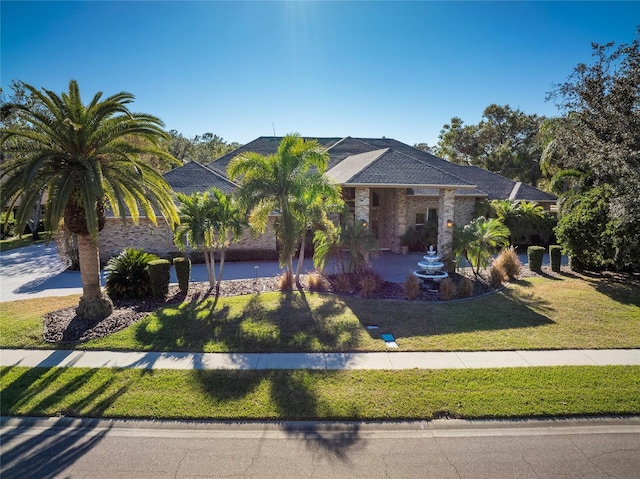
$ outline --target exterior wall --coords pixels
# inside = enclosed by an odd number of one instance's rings
[[[455,197],[455,207],[454,218],[453,218],[455,225],[459,226],[463,226],[469,223],[473,218],[473,214],[475,207],[476,201],[476,197]]]
[[[438,216],[438,245],[437,249],[438,253],[441,258],[445,257],[451,253],[453,242],[453,228],[447,225],[448,221],[454,221],[455,205],[455,189],[441,189],[439,197]]]
[[[396,216],[395,234],[391,246],[391,251],[398,254],[401,250],[400,237],[407,231],[407,213],[408,197],[405,188],[399,188],[395,190]]]
[[[179,250],[173,241],[173,235],[169,227],[161,219],[156,227],[146,218],[140,218],[138,226],[129,220],[124,225],[120,218],[108,217],[104,229],[99,234],[99,245],[100,261],[105,262],[110,258],[118,254],[125,248],[129,247],[138,248],[164,257]],[[265,233],[254,238],[246,228],[241,239],[231,245],[230,249],[237,250],[276,250],[276,241],[273,226],[274,218],[270,218]],[[192,250],[188,247],[187,252]]]
[[[406,221],[407,227],[411,226],[415,226],[416,213],[424,213],[428,209],[438,209],[438,197],[416,196],[409,196],[405,195],[407,198],[407,214]]]
[[[382,249],[394,249],[395,243],[398,243],[398,251],[399,249],[399,239],[396,233],[396,229],[398,214],[396,195],[396,189],[392,188],[379,188],[372,189],[372,193],[377,194],[379,199],[379,206],[371,206],[371,221],[377,225],[377,237],[379,244]]]
[[[370,206],[371,202],[370,195],[370,188],[355,188],[355,220],[364,220],[368,223],[370,223]]]

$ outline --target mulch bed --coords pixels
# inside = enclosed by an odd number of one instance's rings
[[[44,339],[49,342],[59,343],[69,342],[76,343],[107,336],[121,330],[142,319],[163,306],[201,300],[215,295],[214,291],[210,289],[208,283],[191,283],[186,294],[180,291],[177,286],[170,286],[168,296],[163,300],[114,300],[114,310],[110,316],[97,322],[90,320],[78,318],[75,313],[75,306],[61,309],[44,315]],[[220,292],[221,297],[255,294],[255,293],[280,291],[278,277],[236,280],[224,280],[221,285]],[[403,284],[383,282],[376,292],[371,295],[369,299],[384,299],[405,300]],[[481,296],[494,290],[484,276],[475,282],[473,297]],[[416,301],[436,301],[440,299],[437,291],[423,287]],[[551,277],[560,276],[544,266],[541,275]],[[462,274],[451,275],[454,282],[460,281],[463,275],[471,276],[470,272],[462,270]],[[520,277],[540,276],[524,267]],[[568,274],[569,270],[564,268],[562,274]],[[326,292],[334,292],[330,286]],[[357,292],[350,293],[357,296]]]

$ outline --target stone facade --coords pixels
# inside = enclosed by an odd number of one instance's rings
[[[424,196],[408,196],[405,188],[357,188],[356,193],[355,210],[357,219],[365,219],[376,230],[380,247],[396,253],[400,253],[400,237],[407,231],[408,227],[415,225],[416,213],[424,213],[429,209],[437,209],[439,219],[445,231],[445,241],[451,237],[451,228],[446,228],[446,221],[452,219],[457,226],[465,225],[472,219],[476,197],[457,197],[452,201],[453,191],[447,190],[445,205],[443,210],[443,198]],[[176,255],[179,250],[173,241],[173,235],[169,228],[161,219],[156,227],[147,218],[140,218],[138,226],[129,220],[124,225],[121,219],[111,217],[106,220],[105,228],[99,235],[100,260],[104,263],[127,247],[135,247],[162,256]],[[273,226],[275,217],[271,217],[264,234],[254,238],[247,228],[241,239],[230,246],[231,250],[266,250],[277,251],[276,238]],[[372,204],[374,193],[377,199],[377,205]],[[443,248],[443,243],[439,240],[438,249]]]
[[[168,225],[160,219],[156,227],[146,218],[141,218],[137,226],[129,219],[124,225],[120,218],[108,217],[106,221],[105,227],[99,234],[99,245],[100,261],[104,263],[110,258],[118,254],[124,249],[130,247],[139,249],[162,256],[168,256],[180,251],[173,241],[173,235]],[[232,244],[230,249],[239,250],[276,250],[276,239],[273,227],[274,218],[270,218],[265,233],[254,238],[248,229],[244,231],[240,240]],[[187,248],[187,252],[193,251],[191,248]]]
[[[453,230],[452,226],[449,226],[449,222],[454,220],[455,206],[455,189],[441,189],[439,197],[438,214],[438,245],[437,250],[440,257],[442,258],[451,253],[453,242]]]
[[[356,221],[363,220],[370,224],[370,205],[371,201],[370,196],[370,188],[365,188],[355,187],[355,217]]]

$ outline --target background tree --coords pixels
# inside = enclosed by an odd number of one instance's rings
[[[190,161],[196,161],[203,164],[211,162],[240,147],[241,145],[235,142],[229,143],[222,138],[214,134],[209,132],[193,137],[186,137],[176,130],[169,130],[170,139],[167,143],[167,149],[170,154],[184,163]]]
[[[513,109],[508,105],[502,106],[493,104],[485,108],[480,122],[476,125],[465,125],[459,117],[452,118],[451,123],[444,126],[439,136],[439,141],[435,149],[437,154],[451,162],[478,166],[511,179],[535,186],[541,177],[540,160],[542,151],[538,139],[538,131],[543,119],[535,114],[528,115],[518,109]]]
[[[412,146],[417,149],[423,151],[427,153],[433,154],[433,148],[426,143],[417,143]]]
[[[10,159],[2,164],[0,201],[1,205],[17,206],[16,223],[24,225],[44,190],[46,197],[46,210],[45,221],[49,228],[55,228],[63,217],[66,228],[77,236],[83,293],[76,313],[80,317],[96,319],[107,317],[114,306],[101,289],[97,237],[105,223],[104,208],[106,202],[115,215],[126,219],[127,210],[135,223],[139,220],[139,206],[152,222],[156,224],[156,211],[160,212],[171,225],[178,220],[169,185],[150,165],[139,159],[143,153],[169,157],[167,153],[158,148],[158,141],[166,136],[159,119],[147,114],[130,112],[126,106],[135,99],[130,93],[122,92],[102,99],[102,92],[96,93],[87,105],[83,104],[77,82],[71,79],[68,91],[60,96],[49,90],[39,91],[27,84],[23,84],[37,103],[37,107],[20,104],[3,104],[4,112],[17,115],[22,121],[18,124],[1,129],[0,144]],[[134,136],[142,140],[137,145],[128,140]]]
[[[13,113],[15,110],[10,106],[19,104],[36,109],[40,108],[37,101],[24,86],[20,81],[12,80],[10,87],[10,93],[6,94],[0,87],[0,128],[5,129],[12,127],[26,126],[21,116]],[[40,239],[38,231],[41,219],[42,205],[42,196],[39,201],[34,204],[32,215],[27,221],[27,225],[31,232],[33,241]],[[20,137],[15,137],[8,141],[14,144],[12,149],[17,149],[19,143],[25,141]],[[6,148],[0,149],[0,166],[4,161],[9,159],[5,154]],[[14,234],[19,235],[23,233],[21,228],[18,230],[14,230]],[[8,210],[6,218],[8,220],[12,212]]]
[[[600,266],[636,270],[640,267],[640,147],[640,26],[632,43],[616,46],[612,43],[604,45],[593,44],[593,64],[577,64],[568,79],[548,95],[564,113],[554,138],[554,158],[560,170],[571,169],[581,173],[575,194],[584,196],[584,203],[577,198],[564,202],[560,211],[561,235],[565,249],[573,256],[598,257],[597,251],[604,243],[612,245],[614,261]],[[592,203],[594,191],[602,194],[607,190],[607,220],[603,222],[598,214],[588,226],[595,238],[601,238],[590,245],[579,241],[569,242],[570,237],[580,238],[581,232],[574,228],[584,227],[585,212],[578,205]],[[591,267],[597,266],[590,260]]]
[[[301,231],[301,222],[296,210],[296,202],[301,202],[311,175],[318,174],[322,175],[326,170],[329,157],[316,140],[304,140],[297,134],[289,134],[282,139],[276,153],[267,157],[254,152],[244,152],[232,159],[227,169],[230,179],[239,181],[240,186],[238,194],[249,210],[249,222],[254,230],[261,233],[265,230],[269,216],[275,212],[280,212],[275,224],[276,233],[280,244],[280,265],[286,268],[288,274],[293,275],[293,267],[292,263]]]

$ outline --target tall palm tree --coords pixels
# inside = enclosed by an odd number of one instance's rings
[[[295,281],[298,282],[302,268],[305,252],[307,232],[320,226],[325,224],[329,221],[328,216],[331,213],[336,213],[342,210],[344,203],[341,198],[341,190],[339,186],[325,176],[315,171],[307,177],[305,186],[300,196],[291,202],[292,210],[296,216],[299,227],[299,238],[298,261],[295,276]]]
[[[235,157],[228,166],[228,174],[231,179],[240,181],[239,195],[249,211],[249,223],[255,231],[264,232],[270,214],[278,210],[280,214],[275,226],[281,247],[280,256],[280,266],[286,267],[288,274],[293,274],[293,259],[302,226],[292,204],[302,196],[309,175],[315,172],[322,174],[326,171],[329,157],[316,140],[305,140],[297,134],[289,134],[282,139],[275,154],[264,156],[254,152],[244,152]]]
[[[174,233],[174,239],[177,245],[183,248],[187,242],[195,248],[203,250],[209,284],[211,288],[215,287],[218,293],[222,280],[224,267],[225,253],[230,243],[239,239],[246,223],[243,211],[239,207],[232,196],[225,194],[217,188],[212,188],[207,192],[196,192],[191,195],[177,193],[177,198],[180,203],[179,211],[181,221]],[[216,250],[220,250],[220,266],[217,278],[215,268],[215,254]]]
[[[243,230],[246,225],[246,219],[244,210],[242,210],[233,196],[224,194],[221,190],[212,187],[211,192],[216,203],[215,214],[215,218],[216,248],[220,250],[220,262],[218,278],[216,285],[216,292],[219,292],[220,285],[222,281],[225,261],[225,254],[230,244],[240,239],[242,235]]]
[[[23,84],[35,100],[35,105],[8,104],[3,106],[3,114],[18,115],[23,121],[1,130],[0,144],[9,160],[2,164],[0,202],[4,207],[17,205],[16,224],[24,224],[43,191],[46,196],[46,212],[45,219],[48,229],[55,229],[63,217],[65,227],[77,236],[83,293],[76,312],[79,317],[97,319],[108,317],[113,307],[111,300],[101,291],[97,237],[105,222],[105,205],[125,221],[127,212],[136,224],[140,215],[139,207],[155,225],[157,211],[171,224],[178,222],[170,187],[155,169],[140,159],[141,155],[150,154],[171,159],[170,155],[158,148],[158,140],[166,138],[162,123],[156,116],[130,112],[127,105],[135,99],[130,93],[122,92],[102,99],[102,92],[96,93],[88,104],[83,104],[77,82],[71,79],[68,92],[59,95],[46,89],[40,91],[27,84]],[[132,137],[141,140],[132,143]]]

